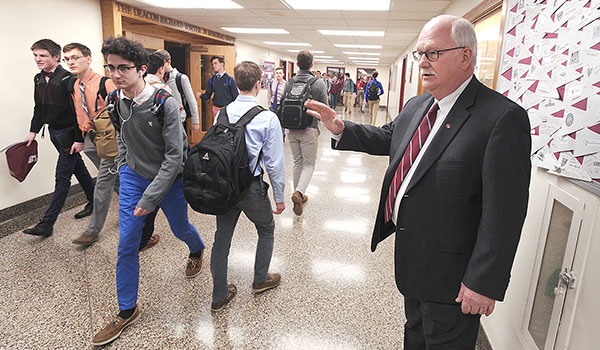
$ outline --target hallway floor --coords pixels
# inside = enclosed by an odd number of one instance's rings
[[[141,272],[139,298],[142,313],[139,320],[124,331],[121,337],[105,348],[114,349],[401,349],[404,318],[402,297],[395,287],[393,273],[393,238],[383,242],[375,253],[370,252],[370,240],[382,178],[389,159],[356,153],[331,151],[329,133],[322,127],[316,168],[307,194],[310,198],[301,217],[294,215],[290,198],[293,191],[291,154],[286,143],[286,209],[282,215],[276,216],[275,249],[270,271],[282,273],[282,283],[278,288],[256,296],[250,291],[257,234],[253,224],[242,214],[235,233],[229,260],[229,283],[237,284],[238,294],[228,309],[215,315],[210,312],[212,286],[209,263],[215,228],[215,217],[189,211],[190,220],[198,229],[207,247],[202,274],[191,280],[186,280],[183,274],[188,253],[185,245],[173,236],[162,213],[158,217],[155,232],[162,237],[157,246],[140,254]],[[16,232],[0,240],[0,349],[75,349],[90,348],[90,339],[118,313],[115,282],[115,269],[118,238],[117,212],[118,204],[116,195],[99,241],[85,250],[71,244],[71,240],[84,230],[90,218],[75,220],[73,215],[80,207],[61,214],[51,237],[43,239]],[[369,116],[356,109],[348,119],[359,122],[368,122]],[[385,123],[385,111],[379,111],[378,125]]]

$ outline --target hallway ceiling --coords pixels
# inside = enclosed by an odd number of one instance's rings
[[[309,43],[313,46],[305,47],[312,51],[319,50],[325,52],[314,55],[332,56],[347,65],[357,65],[348,57],[356,57],[356,54],[345,54],[342,52],[378,52],[381,56],[363,56],[365,57],[380,57],[379,65],[390,66],[400,54],[417,36],[423,25],[431,18],[442,13],[451,2],[447,0],[429,0],[419,1],[391,0],[389,11],[298,10],[291,9],[279,0],[233,0],[244,8],[242,9],[171,9],[154,7],[140,1],[132,0],[121,0],[124,3],[177,19],[235,37],[238,40],[263,47],[292,56],[296,55],[287,49],[300,49],[304,47],[267,45],[263,41]],[[225,31],[222,27],[280,28],[287,30],[290,34],[242,34]],[[384,37],[333,36],[323,35],[317,31],[324,30],[384,31]],[[338,48],[333,44],[357,44],[382,45],[381,49]],[[364,0],[365,6],[369,5],[369,0]],[[340,63],[330,63],[335,65]]]

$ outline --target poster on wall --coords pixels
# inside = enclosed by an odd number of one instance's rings
[[[532,151],[531,155],[532,165],[542,168],[553,174],[579,180],[600,182],[600,64],[600,0],[576,1],[556,0],[550,1],[528,0],[509,0],[506,19],[497,91],[510,98],[527,110],[531,125]]]
[[[275,62],[273,62],[261,60],[261,68],[263,72],[262,78],[261,81],[261,88],[264,89],[268,88],[271,84],[274,79]]]

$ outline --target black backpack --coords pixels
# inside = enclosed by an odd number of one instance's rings
[[[379,98],[379,93],[378,82],[374,79],[369,83],[367,91],[367,96],[368,100],[378,100]]]
[[[185,93],[182,84],[182,76],[183,74],[179,72],[178,71],[175,77],[176,84],[178,91],[180,94],[182,102],[182,104],[186,113],[186,120],[190,118],[191,118],[191,112],[189,104],[185,95]]]
[[[254,177],[254,173],[259,165],[262,150],[259,154],[255,170],[250,169],[249,160],[245,137],[245,125],[265,109],[260,106],[255,106],[248,111],[234,124],[230,124],[225,107],[220,110],[217,121],[207,132],[200,142],[192,148],[185,163],[183,173],[183,190],[186,200],[195,211],[206,214],[219,215],[225,213],[238,203]]]
[[[277,113],[283,128],[292,129],[304,129],[311,125],[313,121],[313,117],[306,113],[306,108],[304,104],[308,99],[312,98],[312,84],[319,79],[313,76],[305,82],[297,81],[293,78],[289,79],[287,84],[291,84],[291,88],[282,96],[280,104],[278,108]]]

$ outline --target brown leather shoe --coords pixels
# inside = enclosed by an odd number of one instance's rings
[[[295,191],[292,196],[291,198],[293,203],[293,212],[298,216],[302,215],[303,209],[303,205],[305,201],[302,195],[299,191]]]
[[[99,332],[93,337],[92,341],[92,345],[97,346],[104,345],[109,343],[113,341],[120,336],[123,330],[130,325],[135,322],[139,318],[140,314],[140,309],[137,305],[134,312],[129,318],[125,319],[116,316],[114,320],[108,324]]]
[[[97,241],[99,236],[95,236],[84,233],[82,233],[82,234],[71,242],[74,244],[88,246]]]
[[[142,252],[154,246],[159,242],[160,238],[160,236],[158,235],[152,235],[146,244],[145,246],[140,249],[140,252]]]
[[[281,275],[277,273],[272,273],[274,274],[268,274],[267,277],[264,282],[260,283],[253,283],[252,287],[254,293],[261,293],[270,289],[276,288],[280,283],[281,281]]]
[[[202,249],[200,257],[196,258],[189,257],[185,271],[185,277],[189,279],[196,277],[201,271],[202,266],[202,262],[204,251]]]
[[[237,289],[235,285],[233,284],[229,284],[228,287],[228,296],[223,301],[217,302],[212,302],[211,305],[211,312],[216,312],[220,311],[229,306],[229,303],[233,300],[237,293]]]
[[[302,198],[302,202],[305,203],[307,202],[308,198],[308,196],[307,195],[303,195]]]

